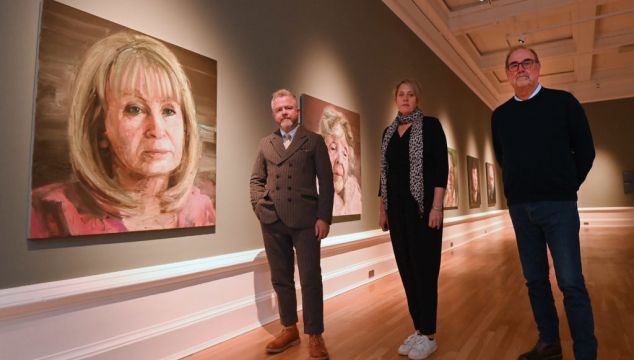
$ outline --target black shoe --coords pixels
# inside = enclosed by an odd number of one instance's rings
[[[551,344],[546,344],[538,341],[534,348],[530,351],[519,356],[518,360],[562,360],[562,351],[561,346],[559,342]]]

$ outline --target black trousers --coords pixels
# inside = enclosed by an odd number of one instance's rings
[[[282,325],[289,326],[297,323],[297,303],[294,276],[294,253],[296,253],[301,287],[304,327],[304,333],[317,335],[323,333],[324,329],[323,316],[323,289],[320,262],[320,241],[316,240],[314,227],[302,229],[293,229],[288,227],[280,221],[270,224],[261,224],[265,250],[270,268],[272,284],[278,299],[278,308]]]
[[[415,329],[426,335],[430,335],[436,333],[436,325],[438,293],[438,279],[440,266],[442,243],[442,229],[433,229],[428,227],[429,211],[432,205],[425,206],[425,215],[421,218],[415,201],[411,196],[404,199],[388,199],[388,219],[390,230],[390,235],[396,261],[406,294],[409,311],[413,321]]]

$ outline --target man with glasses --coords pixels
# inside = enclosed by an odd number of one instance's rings
[[[492,135],[496,157],[503,170],[504,190],[515,232],[518,249],[532,309],[539,333],[538,342],[532,350],[519,356],[519,360],[546,359],[562,359],[559,331],[559,322],[549,279],[547,248],[550,250],[558,286],[562,292],[576,359],[596,359],[597,349],[591,304],[582,272],[579,237],[579,216],[576,202],[578,189],[585,179],[592,165],[595,154],[591,133],[584,111],[573,95],[564,91],[545,88],[539,84],[540,62],[535,50],[522,46],[511,48],[506,58],[506,75],[516,95],[497,108],[492,115]]]

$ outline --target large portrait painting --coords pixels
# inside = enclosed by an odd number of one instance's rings
[[[458,208],[458,187],[459,181],[457,181],[458,171],[458,155],[455,149],[447,148],[448,158],[448,177],[447,184],[444,201],[444,209],[454,209]]]
[[[302,123],[306,128],[323,136],[327,146],[332,167],[335,193],[334,195],[333,216],[354,215],[361,214],[362,209],[360,128],[360,115],[354,112],[308,95],[302,94],[301,99]]]
[[[480,161],[478,158],[467,156],[467,170],[469,201],[469,208],[479,208],[481,205],[480,178]]]
[[[216,140],[216,100],[217,64],[214,60],[51,0],[44,0],[39,41],[37,88],[33,143],[31,208],[29,237],[33,239],[193,227],[215,226]]]
[[[495,166],[491,163],[485,162],[486,179],[487,193],[487,202],[488,206],[492,206],[496,204],[496,177]]]

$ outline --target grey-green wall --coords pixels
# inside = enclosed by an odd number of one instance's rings
[[[634,206],[634,194],[624,194],[623,171],[634,171],[634,98],[623,99],[583,104],[592,131],[596,152],[596,157],[593,167],[579,193],[579,207],[599,207]]]
[[[301,1],[283,0],[251,1],[246,0],[218,1],[186,0],[89,1],[65,0],[66,4],[191,50],[218,61],[217,228],[214,234],[192,229],[32,241],[27,240],[30,182],[31,141],[35,87],[39,0],[3,2],[0,14],[1,76],[3,118],[0,124],[0,167],[2,171],[0,201],[0,288],[11,287],[212,256],[262,247],[259,226],[249,204],[248,181],[258,139],[275,129],[270,113],[270,92],[282,86],[299,93],[306,93],[360,113],[362,154],[363,213],[359,220],[333,224],[332,235],[377,229],[378,154],[380,134],[395,114],[392,94],[394,83],[403,78],[417,78],[423,85],[422,107],[424,112],[441,118],[450,147],[458,150],[461,162],[459,167],[460,209],[446,212],[448,217],[501,208],[504,202],[499,193],[497,207],[467,210],[465,156],[470,155],[493,163],[489,131],[490,110],[380,1],[356,0]]]

